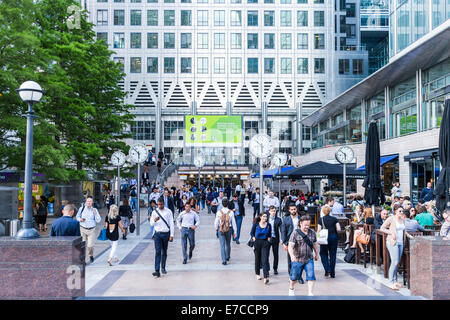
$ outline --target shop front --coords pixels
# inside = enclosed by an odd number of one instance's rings
[[[405,156],[404,160],[409,162],[410,172],[410,196],[413,203],[417,205],[422,189],[426,186],[429,181],[434,185],[436,180],[439,175],[440,169],[440,164],[438,152],[438,149],[431,149],[420,151],[410,152],[409,155]]]

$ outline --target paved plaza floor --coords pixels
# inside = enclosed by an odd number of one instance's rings
[[[206,210],[200,212],[200,225],[196,232],[196,246],[192,258],[186,265],[182,264],[182,255],[180,233],[176,228],[174,240],[169,246],[166,269],[168,273],[158,278],[151,276],[154,269],[154,243],[149,237],[149,223],[146,219],[146,209],[141,210],[142,220],[140,236],[135,233],[128,236],[127,240],[119,240],[117,254],[120,260],[111,267],[107,263],[109,248],[108,242],[97,242],[96,247],[96,258],[93,264],[88,263],[86,269],[86,298],[109,298],[130,297],[155,299],[181,297],[202,299],[206,298],[241,297],[279,297],[283,298],[288,296],[287,254],[280,246],[278,275],[274,275],[271,269],[269,282],[266,286],[255,278],[253,250],[246,245],[251,228],[252,212],[250,206],[247,206],[241,233],[241,244],[232,243],[231,258],[228,265],[221,265],[219,240],[216,238],[214,226],[214,215],[207,215]],[[324,270],[320,261],[315,262],[316,282],[314,292],[317,298],[334,297],[370,299],[413,299],[422,297],[411,297],[409,290],[405,289],[395,292],[387,287],[387,279],[369,267],[365,269],[362,265],[347,264],[343,261],[344,253],[339,248],[335,279],[325,278]],[[296,284],[296,293],[297,297],[307,297],[307,285]],[[270,263],[272,268],[273,257],[271,252]]]

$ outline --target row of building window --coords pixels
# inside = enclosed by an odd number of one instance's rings
[[[350,64],[351,60],[349,59],[339,59],[339,74],[350,74]],[[361,59],[353,59],[352,62],[352,73],[355,74],[359,74],[359,75],[363,74],[363,60]]]
[[[226,69],[225,64],[227,58],[221,57],[217,57],[213,59],[213,74],[224,74]],[[230,74],[241,74],[243,69],[243,59],[239,57],[230,58]],[[280,74],[292,74],[293,68],[293,58],[280,58]],[[197,57],[197,74],[208,74],[210,66],[208,57]],[[192,73],[193,69],[192,61],[192,57],[180,57],[180,73]],[[142,73],[142,57],[130,57],[130,73]],[[309,74],[309,58],[297,58],[297,74]],[[159,61],[158,57],[147,57],[147,73],[159,73]],[[247,58],[247,73],[252,74],[259,73],[259,58]],[[265,74],[275,74],[275,58],[263,58],[263,68]],[[163,61],[164,73],[175,73],[175,57],[164,57]],[[325,58],[314,58],[314,73],[319,74],[325,73]],[[113,59],[118,63],[124,64],[124,57],[117,57]],[[361,61],[361,69],[362,67],[362,59]]]
[[[280,33],[279,38],[280,44],[279,49],[289,50],[293,49],[294,41],[292,33]],[[163,44],[160,48],[169,49],[176,49],[176,33],[163,33]],[[138,32],[132,32],[129,36],[130,42],[129,49],[139,49],[143,48],[142,41],[142,34]],[[179,49],[193,49],[192,33],[180,33],[180,40]],[[225,49],[226,39],[226,33],[213,33],[213,49]],[[113,49],[126,49],[125,33],[113,33]],[[206,33],[197,33],[197,49],[209,49],[210,34]],[[160,49],[158,33],[147,33],[147,49]],[[230,33],[230,49],[242,49],[242,33]],[[247,33],[247,49],[259,49],[259,33]],[[325,34],[321,33],[316,33],[312,35],[313,41],[313,49],[325,49]],[[308,41],[308,33],[297,33],[297,43],[296,48],[300,50],[305,50],[309,48]],[[264,33],[264,40],[263,49],[275,49],[275,33]],[[101,32],[96,34],[98,39],[102,39],[108,42],[108,33]]]
[[[308,10],[298,10],[296,13],[296,27],[309,27]],[[230,26],[244,26],[242,10],[230,10]],[[293,19],[292,11],[288,10],[280,10],[280,27],[291,27]],[[317,27],[321,27],[325,26],[325,11],[312,11],[313,22],[312,26]],[[214,26],[225,26],[226,16],[226,10],[214,10],[213,16]],[[196,26],[209,26],[209,10],[197,10],[197,22]],[[142,10],[130,10],[130,26],[142,26]],[[160,24],[158,14],[159,16],[159,10],[147,10],[147,26],[157,26]],[[192,26],[192,10],[180,10],[180,26]],[[263,16],[263,26],[275,27],[275,11],[271,10],[265,10]],[[175,18],[176,10],[164,10],[163,26],[175,26]],[[259,26],[258,16],[259,14],[257,10],[247,10],[247,22],[245,26]],[[97,26],[108,26],[108,9],[99,9],[97,12]],[[113,26],[125,26],[125,10],[114,10]]]
[[[156,140],[156,125],[155,121],[136,121],[131,123],[131,131],[134,140]],[[284,141],[288,141],[292,140],[292,121],[285,122],[277,121],[268,121],[267,126],[267,134],[276,139]],[[164,140],[183,140],[184,128],[184,121],[163,121],[164,131]],[[258,126],[259,121],[244,121],[244,128],[245,140],[247,141],[259,131]],[[307,132],[309,136],[309,128]]]
[[[301,4],[307,4],[309,0],[279,0],[279,4],[290,4],[294,3]],[[239,4],[244,3],[257,4],[259,0],[230,0],[230,4]],[[158,0],[130,0],[129,3],[158,3]],[[309,3],[312,4],[324,4],[324,0],[310,0]],[[211,3],[221,4],[225,4],[227,0],[210,0]],[[270,4],[274,4],[276,0],[261,0],[261,3]],[[181,0],[176,3],[193,3],[193,0]],[[203,4],[205,3],[209,3],[209,0],[197,0],[194,2]],[[119,3],[125,3],[125,0],[110,0],[110,2]],[[161,0],[161,2],[166,3],[175,3],[175,0]],[[109,0],[97,0],[98,3],[107,3]]]

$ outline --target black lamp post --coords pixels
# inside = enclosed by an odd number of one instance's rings
[[[34,116],[33,105],[39,102],[44,92],[38,83],[31,81],[25,81],[17,91],[19,94],[21,99],[28,104],[28,110],[26,114],[27,120],[26,145],[25,172],[24,208],[23,223],[23,227],[17,232],[16,238],[21,239],[32,239],[40,237],[39,233],[37,231],[33,226],[32,221],[32,183],[33,173],[32,169],[33,157],[33,124]]]

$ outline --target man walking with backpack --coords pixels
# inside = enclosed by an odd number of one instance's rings
[[[82,238],[87,244],[88,254],[90,258],[90,262],[93,263],[94,259],[93,254],[96,234],[95,232],[96,224],[101,222],[101,217],[97,209],[93,207],[93,197],[87,197],[85,204],[79,209],[75,219],[80,223],[80,233]]]
[[[223,197],[222,204],[222,208],[218,210],[216,216],[214,224],[216,232],[218,232],[218,236],[220,241],[221,251],[222,264],[225,265],[229,262],[230,258],[231,248],[231,238],[233,230],[237,230],[236,222],[233,211],[227,208],[228,206],[228,199]],[[236,238],[236,233],[234,233],[232,237]]]

